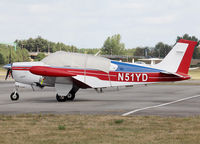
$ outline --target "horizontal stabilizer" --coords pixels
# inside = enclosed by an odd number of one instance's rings
[[[45,66],[34,66],[32,67],[31,67],[29,71],[34,74],[43,76],[58,77],[69,77],[76,76],[76,75],[72,73],[67,71],[66,69],[60,68],[56,68]]]
[[[162,74],[168,74],[177,76],[183,78],[190,78],[190,76],[189,75],[176,73],[173,72],[161,71]]]

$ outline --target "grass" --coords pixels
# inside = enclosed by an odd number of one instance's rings
[[[124,120],[122,119],[117,119],[116,121],[115,119],[115,124],[119,124],[123,123]]]
[[[200,80],[200,68],[197,68],[199,69],[189,71],[189,75],[191,75],[192,79],[196,80]]]
[[[187,144],[189,143],[196,144],[200,142],[200,116],[192,117],[168,117],[146,116],[123,117],[119,116],[93,115],[48,115],[26,114],[21,115],[13,115],[9,116],[1,115],[0,118],[0,143],[5,144],[50,144],[117,144],[119,143],[122,144],[167,144],[171,143],[176,144]]]
[[[3,65],[0,65],[0,80],[4,80],[6,75],[7,70],[3,68]]]
[[[0,65],[0,71],[7,71],[2,67],[5,65]]]
[[[60,130],[65,130],[66,129],[65,125],[59,125],[58,128]]]

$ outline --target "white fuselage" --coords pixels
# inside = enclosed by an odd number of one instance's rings
[[[34,83],[39,82],[42,77],[42,76],[35,75],[33,74],[28,70],[25,67],[30,66],[30,67],[33,66],[44,66],[46,65],[42,62],[15,62],[17,63],[13,63],[13,67],[15,67],[15,69],[13,69],[12,74],[13,74],[13,78],[14,78],[16,82],[27,84],[31,84],[30,85]],[[24,66],[24,69],[23,67]]]

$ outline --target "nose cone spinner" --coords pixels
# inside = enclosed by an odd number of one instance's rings
[[[6,69],[11,69],[11,64],[7,64],[2,67]]]
[[[13,79],[12,70],[12,64],[7,64],[2,67],[6,69],[7,69],[7,73],[5,79],[6,81],[8,77],[10,75],[11,75]]]

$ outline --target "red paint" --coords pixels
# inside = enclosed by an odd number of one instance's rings
[[[45,76],[58,77],[68,77],[75,76],[75,74],[68,72],[67,69],[62,69],[64,68],[60,69],[62,68],[59,69],[45,66],[35,66],[31,67],[29,71],[34,74],[39,75]]]
[[[180,77],[172,74],[154,73],[142,73],[124,72],[117,72],[113,71],[109,72],[109,74],[102,71],[94,70],[75,69],[65,68],[55,68],[44,66],[35,66],[31,67],[13,67],[13,70],[21,70],[28,71],[28,70],[32,73],[38,75],[46,76],[59,77],[67,77],[79,75],[85,76],[83,75],[96,77],[99,79],[105,81],[111,81],[128,82],[161,82],[174,81],[178,81],[185,80],[190,78],[191,77],[185,74],[179,73],[177,74],[179,74],[183,76],[184,77]],[[124,74],[124,79],[122,80],[118,80],[119,73]],[[147,81],[145,76],[143,80],[142,76],[144,74],[148,76],[148,77]],[[125,80],[127,74],[129,76],[128,81],[126,78]],[[134,74],[134,78],[133,80],[131,76],[133,74]],[[138,76],[140,75],[139,79],[137,79],[136,75]]]
[[[188,47],[185,53],[181,62],[177,71],[177,73],[182,74],[188,74],[189,69],[193,53],[194,49],[197,44],[197,42],[195,41],[193,41],[181,39],[177,42],[182,43],[187,43],[188,45]]]
[[[110,76],[110,80],[112,81],[129,82],[161,82],[174,81],[178,81],[185,80],[191,78],[188,75],[183,77],[181,77],[171,74],[154,73],[129,73],[129,79],[127,80],[126,81],[125,76],[127,72],[124,72],[124,76],[123,80],[118,80],[118,72],[110,72],[109,74],[113,76]],[[146,81],[146,77],[142,77],[144,74],[148,76],[148,78]],[[134,74],[133,80],[132,78],[132,74]],[[122,73],[121,71],[120,73]]]
[[[12,67],[12,70],[16,70],[29,71],[29,69],[32,67]]]

